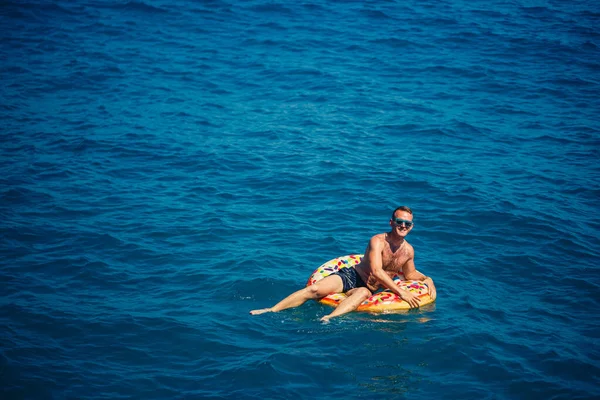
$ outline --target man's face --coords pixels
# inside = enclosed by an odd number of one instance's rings
[[[412,222],[413,220],[412,214],[401,210],[395,211],[394,217],[390,221],[390,225],[393,231],[400,236],[404,237],[411,231],[413,226],[414,226]]]

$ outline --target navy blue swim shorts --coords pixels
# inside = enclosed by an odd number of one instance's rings
[[[367,286],[358,273],[355,268],[351,267],[346,268],[342,268],[332,275],[336,275],[340,276],[343,282],[343,292],[346,292],[352,289],[360,287],[367,287]]]

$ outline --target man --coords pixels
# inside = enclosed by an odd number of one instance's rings
[[[299,306],[310,299],[318,299],[334,293],[345,293],[348,297],[342,301],[332,313],[321,318],[321,322],[328,322],[330,318],[336,317],[354,310],[375,291],[381,288],[390,290],[404,300],[413,308],[418,307],[420,299],[412,293],[397,286],[392,279],[393,273],[402,271],[406,279],[423,281],[428,286],[430,295],[435,300],[436,290],[432,279],[416,270],[414,262],[414,248],[404,239],[413,228],[413,212],[409,207],[401,206],[395,209],[389,222],[391,228],[391,232],[378,234],[372,237],[365,251],[364,257],[360,263],[353,267],[341,269],[336,273],[328,276],[310,286],[293,293],[272,307],[249,311],[253,316],[267,312],[277,312],[285,309]]]

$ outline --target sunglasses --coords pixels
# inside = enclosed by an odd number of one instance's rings
[[[393,218],[393,222],[398,226],[400,226],[403,224],[408,228],[410,228],[415,224],[411,221],[398,218]]]

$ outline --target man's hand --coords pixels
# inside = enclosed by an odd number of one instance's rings
[[[414,308],[419,307],[420,299],[412,293],[410,291],[406,290],[400,289],[400,297],[409,304],[411,308]]]
[[[429,277],[427,277],[423,282],[427,285],[429,290],[429,294],[433,301],[434,300],[435,300],[437,296],[437,292],[434,284],[432,279]]]

